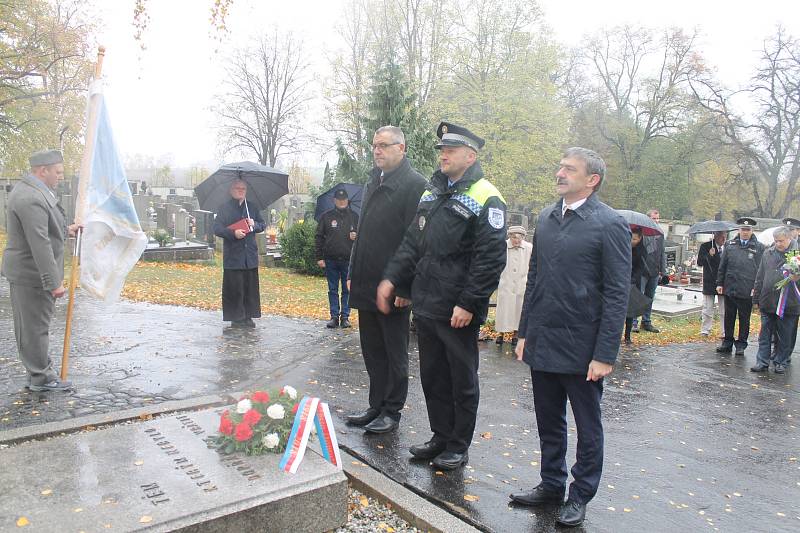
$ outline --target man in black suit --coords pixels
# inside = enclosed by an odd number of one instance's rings
[[[699,249],[697,263],[703,270],[703,297],[704,301],[702,313],[701,335],[705,337],[709,336],[713,323],[715,298],[719,309],[720,325],[725,323],[725,311],[724,296],[716,293],[716,280],[722,254],[727,237],[727,231],[718,231],[713,234],[713,239],[702,244]]]
[[[561,504],[557,523],[567,526],[579,526],[585,520],[586,504],[596,495],[602,473],[603,453],[603,433],[600,404],[605,376],[611,373],[618,353],[630,290],[631,262],[631,230],[621,215],[598,199],[596,193],[605,175],[605,164],[598,154],[585,148],[569,148],[563,156],[556,177],[557,192],[562,198],[541,212],[537,223],[516,352],[517,358],[530,365],[536,418],[541,447],[541,483],[530,491],[511,494],[511,499],[521,505]],[[569,398],[578,433],[577,460],[571,470],[574,480],[570,486],[568,500],[562,503],[568,475],[566,466],[567,436],[566,404]]]

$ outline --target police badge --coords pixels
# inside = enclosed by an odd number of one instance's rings
[[[424,215],[420,215],[418,219],[418,223],[420,231],[423,231],[424,228],[426,223],[426,220]]]
[[[503,228],[505,224],[503,211],[501,209],[489,207],[488,212],[488,221],[493,228],[498,229]]]

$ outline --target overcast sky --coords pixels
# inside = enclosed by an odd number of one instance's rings
[[[132,27],[133,0],[107,0],[97,3],[101,32],[97,40],[107,47],[104,69],[112,122],[120,149],[127,155],[139,153],[156,157],[169,156],[177,167],[199,162],[212,163],[223,160],[217,150],[213,116],[209,111],[215,93],[219,92],[223,73],[220,66],[227,51],[275,24],[298,33],[305,39],[310,59],[320,72],[327,72],[327,57],[341,45],[335,27],[341,16],[343,0],[281,1],[234,0],[227,22],[229,33],[218,40],[208,21],[211,0],[148,0],[146,4],[151,20],[143,39],[147,49],[141,52]],[[781,23],[793,36],[800,38],[800,2],[789,0],[673,0],[666,2],[644,2],[640,0],[540,0],[547,21],[557,40],[571,46],[579,45],[586,35],[602,27],[626,24],[654,27],[677,26],[690,30],[697,28],[702,32],[698,48],[725,83],[733,87],[744,85],[751,74],[764,39]],[[312,149],[304,158],[303,163],[310,166],[324,165],[324,155]]]

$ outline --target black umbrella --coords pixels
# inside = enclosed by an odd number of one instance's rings
[[[360,215],[364,186],[351,183],[338,183],[330,189],[320,194],[317,200],[314,217],[318,221],[323,214],[335,207],[334,200],[334,195],[336,191],[342,189],[347,192],[349,201],[349,206],[356,214]]]
[[[660,226],[646,215],[638,212],[627,210],[616,210],[629,224],[632,230],[641,229],[643,235],[647,236],[664,235],[663,231]]]
[[[712,220],[705,220],[707,221],[698,222],[692,225],[688,230],[688,234],[709,234],[721,231],[727,232],[732,230],[737,229],[737,225],[731,222]]]
[[[216,212],[221,205],[231,199],[230,186],[235,179],[243,179],[247,184],[247,200],[260,210],[264,209],[284,195],[288,193],[288,174],[270,167],[247,161],[243,162],[225,164],[194,188],[201,209]]]

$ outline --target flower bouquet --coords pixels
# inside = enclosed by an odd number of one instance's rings
[[[260,455],[266,453],[284,453],[293,423],[293,415],[298,407],[297,392],[293,387],[286,385],[279,391],[270,393],[263,391],[256,391],[240,399],[233,411],[227,410],[223,411],[220,418],[219,434],[210,438],[208,442],[210,447],[215,448],[221,453],[228,454],[235,452],[243,452],[248,455]]]
[[[776,283],[775,288],[778,289],[782,289],[792,281],[790,277],[800,275],[800,251],[796,250],[792,250],[785,253],[785,264],[781,267],[783,278]]]

